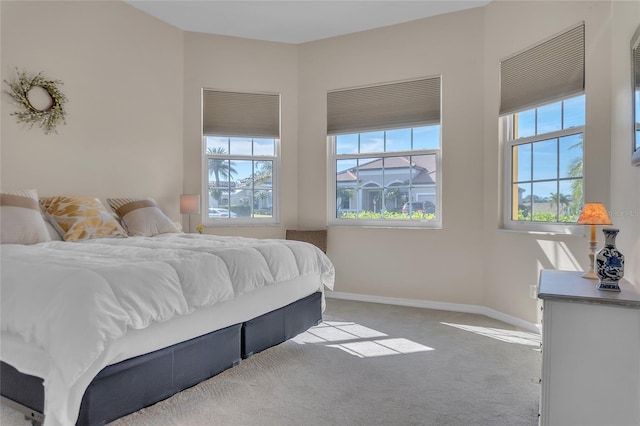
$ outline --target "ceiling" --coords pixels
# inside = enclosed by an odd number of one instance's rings
[[[297,44],[401,23],[465,9],[483,6],[491,0],[418,0],[408,1],[400,0],[374,1],[360,0],[324,1],[308,0],[286,1],[248,1],[240,0],[230,1],[208,0],[124,0],[129,4],[184,31],[208,33],[254,39]]]

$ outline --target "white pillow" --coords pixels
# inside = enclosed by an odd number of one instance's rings
[[[60,235],[53,225],[46,218],[42,218],[45,220],[45,224],[49,235],[52,242],[53,241],[63,241],[62,237]]]
[[[152,198],[110,198],[106,200],[110,206],[116,213],[130,236],[152,236],[164,233],[173,233],[180,232],[173,222],[165,215]]]
[[[0,193],[0,243],[5,244],[32,244],[50,241],[51,239],[47,230],[44,218],[42,216],[39,205],[37,192],[34,188],[27,190],[5,191]]]

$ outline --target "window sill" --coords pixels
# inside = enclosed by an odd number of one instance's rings
[[[281,226],[280,222],[261,222],[241,221],[237,221],[233,219],[222,219],[218,221],[207,221],[203,224],[205,228],[236,227],[277,227]]]
[[[400,225],[401,224],[367,223],[357,223],[353,222],[349,223],[335,222],[330,222],[328,227],[341,228],[352,228],[375,229],[395,229],[400,230],[404,229],[411,230],[442,230],[443,228],[442,223],[429,223],[429,225],[410,224],[406,224]]]
[[[588,231],[588,227],[579,225],[575,225],[563,230],[537,230],[531,229],[503,227],[498,228],[498,231],[506,233],[522,234],[526,234],[534,236],[553,236],[574,237],[578,237],[583,238]]]

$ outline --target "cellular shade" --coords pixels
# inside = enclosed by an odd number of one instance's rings
[[[508,114],[573,95],[576,95],[584,91],[584,39],[585,28],[583,23],[563,33],[504,60],[500,63],[500,99],[500,115]]]
[[[634,48],[633,52],[634,74],[635,78],[634,81],[636,89],[640,88],[640,45]]]
[[[254,137],[275,138],[280,138],[280,94],[271,94],[228,92],[204,89],[202,102],[203,118],[203,135]]]
[[[343,133],[353,133],[365,131],[398,128],[415,127],[440,122],[440,107],[441,85],[440,77],[424,79],[334,91],[329,92],[327,96],[327,135],[333,135]]]

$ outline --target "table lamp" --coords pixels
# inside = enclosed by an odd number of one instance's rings
[[[200,194],[184,194],[180,196],[180,214],[188,214],[188,225],[187,232],[190,232],[190,214],[200,214]]]
[[[577,221],[578,224],[591,226],[590,250],[589,257],[589,271],[584,273],[581,277],[589,279],[598,279],[598,277],[594,271],[594,259],[597,241],[596,240],[596,225],[611,225],[612,223],[603,203],[595,203],[585,203],[583,208]]]

